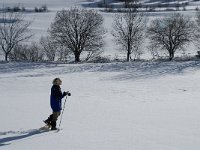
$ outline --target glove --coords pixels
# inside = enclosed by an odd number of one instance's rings
[[[64,90],[63,95],[64,96],[68,95],[68,92],[65,92]]]
[[[71,92],[70,94],[69,91],[65,92],[64,90],[63,95],[63,96],[67,96],[65,95],[70,96],[71,96]]]

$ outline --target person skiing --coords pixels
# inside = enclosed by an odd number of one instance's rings
[[[64,90],[63,94],[60,87],[61,84],[62,86],[62,80],[59,78],[55,78],[52,83],[54,85],[51,87],[50,104],[51,108],[53,113],[43,122],[46,124],[50,127],[51,125],[51,130],[57,130],[56,126],[56,122],[61,113],[62,107],[62,97],[63,99],[66,95],[70,96],[71,94],[67,91],[66,93]]]

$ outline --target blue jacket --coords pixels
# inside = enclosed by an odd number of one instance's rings
[[[62,108],[62,99],[64,96],[64,94],[63,94],[59,85],[53,85],[51,89],[50,102],[51,107],[54,113],[55,112],[60,112]]]

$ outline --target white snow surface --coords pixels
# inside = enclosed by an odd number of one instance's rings
[[[200,86],[200,61],[154,62],[146,61],[148,62],[137,62],[98,64],[72,64],[40,63],[0,63],[0,112],[1,116],[0,131],[0,149],[3,150],[70,150],[198,150],[200,147],[200,96],[199,92]],[[41,133],[37,131],[43,124],[42,120],[46,119],[51,112],[49,101],[51,82],[55,77],[60,77],[63,81],[62,90],[69,91],[73,94],[67,100],[60,132],[56,133],[52,131]]]
[[[98,64],[68,64],[46,63],[0,63],[0,112],[1,116],[0,127],[0,149],[3,150],[105,150],[199,150],[200,146],[200,96],[199,92],[200,86],[200,61],[189,61],[155,62],[147,61],[145,62],[137,62]],[[46,32],[55,17],[56,11],[69,8],[72,6],[81,6],[80,4],[88,1],[85,0],[1,0],[0,5],[9,6],[14,6],[21,4],[28,8],[33,8],[46,4],[51,12],[43,13],[28,13],[26,19],[30,20],[34,20],[31,28],[35,34],[33,41],[39,41],[40,37],[46,35]],[[38,129],[44,125],[43,120],[47,118],[51,111],[49,104],[50,89],[52,85],[52,80],[56,77],[60,77],[63,81],[62,90],[71,92],[72,96],[68,97],[61,127],[61,131],[57,133],[53,132],[38,132]],[[106,45],[104,55],[112,57],[116,55],[126,56],[125,53],[117,51],[120,48],[115,44],[111,35],[112,25],[114,13],[101,13],[104,17],[104,26],[108,32],[105,36]],[[149,20],[170,14],[172,12],[163,12],[161,13],[149,13]],[[195,12],[180,12],[194,17]],[[142,57],[152,57],[148,54]],[[190,49],[195,52],[195,47]]]

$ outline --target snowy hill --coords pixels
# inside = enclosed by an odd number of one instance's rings
[[[199,99],[200,79],[200,61],[188,61],[156,62],[147,61],[143,62],[116,63],[100,64],[68,64],[46,63],[0,63],[0,112],[1,116],[0,127],[0,149],[3,150],[103,150],[198,150],[200,146],[200,103]],[[31,28],[36,37],[30,41],[38,41],[40,37],[46,35],[46,32],[53,20],[57,11],[75,6],[90,6],[99,0],[4,0],[0,2],[0,6],[8,6],[12,7],[20,4],[28,8],[34,8],[46,4],[50,11],[46,13],[27,13],[26,20],[33,20]],[[53,132],[39,132],[38,130],[43,124],[43,120],[47,118],[51,111],[49,104],[49,97],[52,80],[56,77],[60,77],[63,81],[62,90],[68,90],[72,93],[72,97],[68,97],[61,127],[61,131],[57,133]],[[106,43],[104,55],[114,57],[119,54],[125,55],[123,52],[119,53],[111,35],[113,16],[116,14],[112,13],[99,12],[105,17],[104,25],[107,31],[105,38]],[[149,20],[172,13],[170,12],[149,13]],[[194,9],[200,2],[189,1],[189,5]],[[161,2],[165,1],[147,0],[142,2],[146,4]],[[194,17],[195,11],[184,11],[183,13]],[[112,0],[110,2],[114,5],[120,5]],[[193,47],[190,51],[195,51]]]
[[[62,150],[66,149],[73,150],[143,150],[197,150],[200,146],[199,140],[200,136],[200,107],[199,95],[200,83],[200,61],[191,61],[183,62],[144,62],[122,63],[98,64],[65,64],[25,63],[0,63],[0,91],[1,99],[0,112],[2,116],[0,128],[0,146],[1,150],[46,150],[44,149],[53,150]],[[41,133],[36,130],[43,125],[42,120],[46,118],[51,112],[49,105],[49,96],[51,85],[51,80],[56,77],[61,77],[63,81],[62,90],[68,90],[72,93],[72,97],[68,97],[60,132],[56,133],[52,132],[47,132]]]

